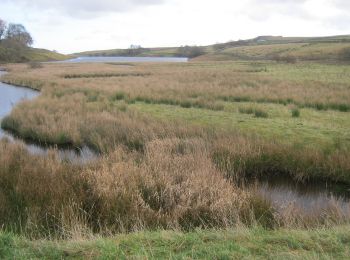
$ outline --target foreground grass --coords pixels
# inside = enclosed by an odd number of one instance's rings
[[[350,226],[343,226],[334,229],[296,230],[283,229],[272,231],[259,228],[217,231],[207,230],[199,230],[187,233],[167,231],[143,232],[119,235],[111,238],[95,238],[88,240],[79,239],[75,240],[54,242],[46,240],[31,241],[25,238],[4,233],[0,233],[0,257],[4,259],[110,259],[218,259],[305,259],[346,259],[350,257]]]

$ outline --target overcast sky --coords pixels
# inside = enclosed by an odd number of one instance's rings
[[[137,44],[145,47],[191,45],[203,45],[232,40],[252,38],[261,35],[306,36],[320,36],[344,34],[350,34],[350,0],[194,0],[0,0],[0,18],[10,22],[22,23],[32,35],[35,41],[34,46],[67,53],[89,50],[121,48],[126,48],[133,44]]]

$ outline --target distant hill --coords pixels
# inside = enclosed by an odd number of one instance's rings
[[[195,60],[260,60],[279,60],[283,61],[308,60],[315,60],[322,61],[348,59],[350,47],[350,35],[343,35],[339,36],[319,37],[294,37],[272,36],[261,36],[251,39],[234,41],[206,46],[198,46],[202,50],[199,56],[195,56]],[[119,49],[92,51],[78,53],[72,54],[76,56],[153,56],[168,57],[181,56],[182,53],[180,49],[185,47],[168,47],[164,48],[150,48],[128,49]]]
[[[161,48],[150,48],[128,49],[118,49],[104,50],[88,51],[79,53],[75,53],[72,55],[79,56],[124,56],[153,57],[171,57],[176,56],[178,48],[179,47],[167,47]]]
[[[212,45],[212,51],[208,51],[205,55],[197,58],[197,60],[232,60],[236,59],[245,60],[283,60],[287,61],[306,60],[327,61],[347,59],[348,54],[350,50],[350,35],[346,35],[342,36],[320,37],[293,37],[271,36],[260,36],[253,39],[247,40],[234,41],[225,43]]]
[[[0,63],[15,62],[22,62],[39,61],[37,62],[54,61],[63,60],[71,58],[72,56],[62,54],[44,49],[40,49],[28,47],[22,48],[21,49],[15,48],[8,48],[0,44]]]

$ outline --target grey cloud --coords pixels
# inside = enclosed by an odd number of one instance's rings
[[[104,13],[128,11],[142,6],[154,5],[163,3],[166,0],[34,0],[36,1],[28,0],[4,0],[14,5],[21,5],[26,8],[34,8],[43,11],[51,11],[58,12],[74,17],[87,17],[96,16],[100,15]]]
[[[258,4],[278,4],[282,5],[289,4],[298,4],[306,2],[308,0],[252,0],[252,2],[254,2]]]
[[[280,14],[286,17],[293,17],[312,20],[315,19],[315,13],[311,10],[305,8],[305,4],[311,0],[250,0],[250,4],[251,8],[247,11],[247,15],[252,19],[257,20],[267,20],[272,15]],[[341,27],[345,27],[347,22],[344,22],[349,20],[348,16],[350,15],[350,0],[328,0],[328,3],[335,8],[341,11],[338,17],[331,17],[333,18],[325,17],[324,22],[337,26],[337,24],[341,24]],[[319,3],[322,5],[322,2]]]
[[[344,31],[344,34],[349,34],[350,30],[350,25],[349,27],[350,21],[350,17],[345,15],[343,16],[334,18],[330,18],[327,22],[326,20],[326,25],[331,27],[336,28],[342,31]]]
[[[250,8],[247,10],[245,10],[245,14],[249,16],[252,19],[256,20],[261,21],[269,19],[273,15],[280,14],[284,16],[303,17],[309,16],[308,15],[303,8],[303,4],[309,0],[249,0]]]
[[[332,1],[334,5],[338,8],[343,10],[344,11],[350,12],[350,1],[348,0],[334,0]]]
[[[339,15],[332,17],[326,21],[327,25],[338,29],[343,31],[348,34],[350,33],[350,1],[348,0],[330,0],[333,5],[340,11]]]

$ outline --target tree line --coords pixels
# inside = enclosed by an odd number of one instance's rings
[[[20,62],[27,61],[24,55],[24,53],[28,47],[30,47],[33,43],[33,39],[31,35],[22,24],[8,23],[4,20],[0,18],[0,62]]]

